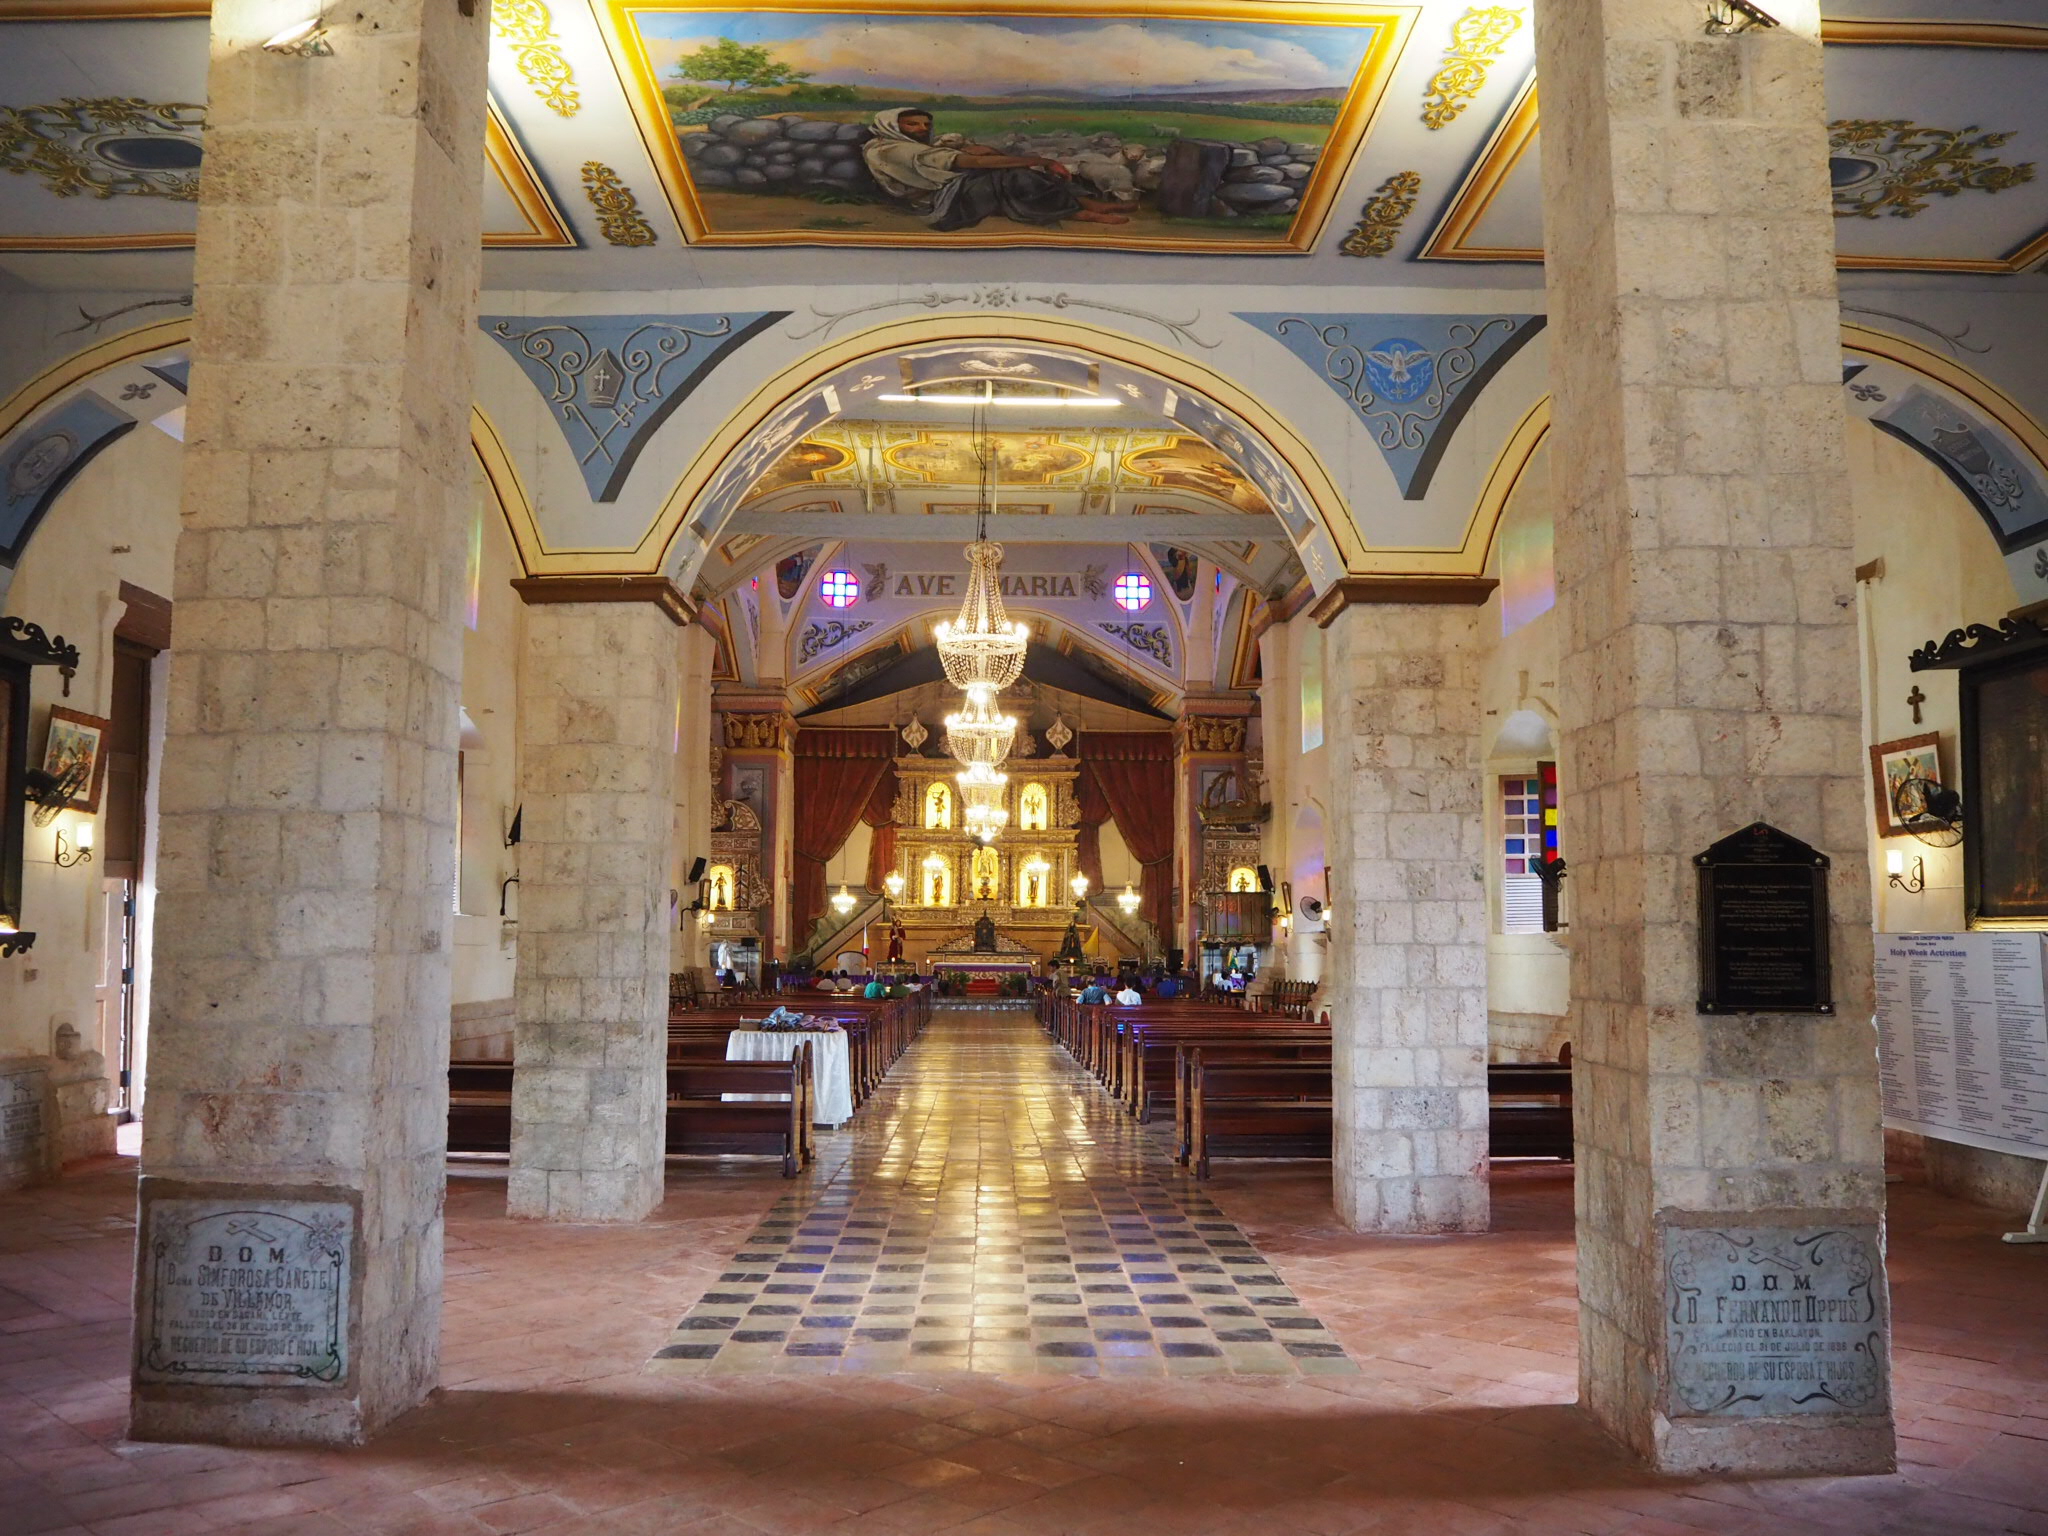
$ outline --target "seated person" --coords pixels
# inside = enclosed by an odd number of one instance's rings
[[[1083,1006],[1100,1006],[1106,1004],[1110,996],[1103,978],[1094,978],[1081,991],[1079,1001]]]
[[[1154,986],[1154,993],[1161,1000],[1171,1000],[1179,996],[1181,989],[1181,982],[1177,976],[1169,974],[1161,976]]]
[[[867,983],[863,990],[863,997],[870,1000],[876,1000],[886,998],[889,993],[889,987],[878,977],[872,977]]]
[[[1118,1005],[1127,1007],[1140,1005],[1143,1000],[1142,995],[1131,980],[1127,979],[1114,997]]]
[[[1121,225],[1130,221],[1113,200],[1082,197],[1074,190],[1072,173],[1058,161],[1039,156],[1005,154],[983,145],[934,141],[932,112],[918,106],[879,111],[861,154],[872,177],[886,194],[923,215],[931,229],[943,231],[971,228],[995,214],[1029,225],[1051,225],[1064,220]]]

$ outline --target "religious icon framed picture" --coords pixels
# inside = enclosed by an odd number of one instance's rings
[[[1939,759],[1939,735],[1933,732],[1871,745],[1870,750],[1877,832],[1881,839],[1911,835],[1908,820],[1924,811],[1926,790],[1944,782]]]
[[[60,706],[51,707],[41,770],[66,788],[65,808],[94,814],[98,811],[105,771],[103,743],[110,721]]]
[[[1959,670],[1962,739],[1964,876],[1967,917],[1971,927],[2048,929],[2048,645]]]

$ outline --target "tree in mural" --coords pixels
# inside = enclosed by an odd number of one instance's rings
[[[690,109],[704,105],[720,94],[731,95],[743,90],[759,90],[780,86],[796,86],[809,79],[810,74],[774,60],[768,47],[746,45],[724,37],[679,58],[674,70],[680,80],[697,84],[722,84],[723,92],[706,92],[691,103]]]

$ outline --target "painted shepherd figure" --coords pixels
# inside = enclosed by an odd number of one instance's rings
[[[956,148],[933,144],[933,116],[926,108],[908,107],[884,110],[875,116],[872,136],[861,150],[869,171],[886,192],[926,214],[929,226],[938,231],[969,229],[996,214],[1029,225],[1051,225],[1068,219],[1099,224],[1125,224],[1128,217],[1114,211],[1116,204],[1080,196],[1073,187],[1071,173],[1057,161],[1033,156],[1006,155],[982,145],[966,144]]]

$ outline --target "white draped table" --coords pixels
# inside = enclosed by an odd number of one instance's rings
[[[812,1043],[812,1082],[815,1122],[836,1127],[851,1119],[853,1106],[848,1035],[838,1031],[767,1031],[744,1029],[729,1032],[726,1059],[730,1061],[790,1060],[804,1040]]]

